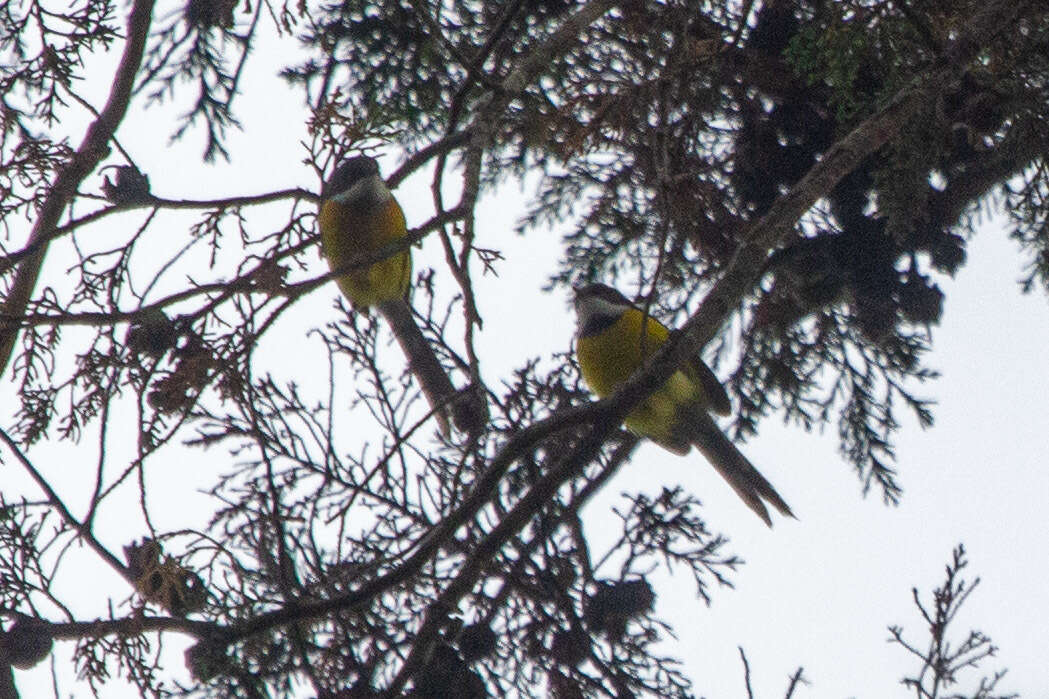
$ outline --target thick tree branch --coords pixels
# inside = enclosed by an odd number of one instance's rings
[[[629,412],[667,378],[696,347],[708,341],[758,280],[768,252],[791,231],[797,220],[822,196],[869,155],[897,134],[921,103],[943,84],[948,68],[934,72],[918,85],[904,90],[895,99],[832,147],[801,181],[752,226],[743,245],[701,307],[684,326],[685,332],[666,344],[643,369],[607,399],[563,410],[516,433],[499,451],[465,500],[422,540],[414,552],[393,570],[369,581],[349,593],[328,600],[282,609],[256,618],[228,631],[227,637],[231,642],[286,623],[365,605],[371,598],[411,578],[459,527],[474,517],[487,502],[502,476],[519,456],[530,451],[550,434],[587,422],[595,426],[515,507],[531,508],[542,498],[551,496],[564,481],[580,472],[584,464],[595,458],[601,446]],[[468,591],[489,560],[516,530],[506,522],[517,522],[515,517],[507,517],[478,547],[443,596],[460,596]]]
[[[965,66],[952,60],[932,70],[830,148],[821,160],[744,235],[745,241],[700,308],[685,324],[684,331],[662,347],[648,364],[609,398],[562,410],[512,436],[495,455],[464,501],[418,544],[414,552],[393,569],[340,596],[274,611],[228,629],[225,636],[231,643],[279,625],[366,605],[373,597],[410,579],[463,524],[471,520],[487,503],[501,478],[516,459],[536,448],[548,435],[583,424],[594,425],[575,447],[562,457],[542,481],[532,488],[518,505],[526,508],[553,494],[564,481],[580,472],[584,464],[595,457],[604,441],[617,429],[623,418],[655,388],[663,383],[683,360],[713,336],[759,279],[768,253],[789,233],[804,213],[869,155],[897,135],[918,108]],[[507,519],[492,532],[464,566],[448,595],[453,596],[469,589],[484,566],[513,532]]]
[[[548,68],[552,59],[562,54],[571,46],[579,42],[585,29],[595,22],[611,9],[618,4],[618,0],[592,0],[566,19],[560,26],[541,43],[531,49],[527,56],[519,62],[503,83],[503,89],[511,97],[523,92],[542,72]]]
[[[681,334],[662,348],[643,369],[607,399],[590,404],[595,410],[593,428],[513,509],[512,513],[535,506],[536,498],[549,498],[568,479],[577,474],[584,464],[596,456],[601,446],[623,417],[669,377],[684,360],[711,339],[759,280],[768,254],[792,231],[795,224],[818,200],[832,190],[840,180],[859,166],[867,156],[881,148],[901,131],[915,112],[965,66],[965,60],[950,60],[925,75],[922,80],[902,91],[881,110],[863,122],[829,149],[821,160],[744,235],[744,243],[699,309],[685,325]],[[508,515],[477,548],[456,577],[444,590],[440,599],[451,606],[472,588],[487,563],[516,530],[512,526],[517,518]],[[469,521],[487,501],[487,494],[476,488],[471,496],[434,532],[433,536],[452,535],[457,527],[455,521]],[[405,681],[418,657],[409,657],[398,676],[399,681]],[[965,47],[966,52],[974,51],[974,45]],[[559,418],[560,411],[549,419]],[[597,412],[603,404],[607,410]]]
[[[135,77],[141,64],[155,0],[134,0],[128,19],[127,36],[124,52],[115,74],[107,104],[88,129],[83,141],[68,163],[59,174],[38,213],[38,218],[29,236],[29,245],[50,238],[62,215],[83,180],[109,152],[109,142],[123,119],[129,104]],[[2,316],[8,318],[23,315],[34,290],[47,250],[46,243],[20,264],[11,288],[0,309]],[[18,335],[18,325],[0,320],[0,375],[7,369]]]

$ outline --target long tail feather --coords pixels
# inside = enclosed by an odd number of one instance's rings
[[[690,441],[698,448],[747,505],[771,528],[772,522],[765,504],[769,503],[785,516],[794,517],[792,511],[783,499],[769,482],[724,434],[711,417],[701,410],[690,416],[690,423],[694,430],[689,436]]]
[[[391,327],[408,360],[410,369],[418,381],[433,411],[441,433],[447,438],[450,434],[450,418],[458,429],[469,434],[477,434],[482,430],[487,419],[483,400],[473,389],[458,393],[429,343],[414,320],[410,306],[403,300],[383,302],[378,308]]]

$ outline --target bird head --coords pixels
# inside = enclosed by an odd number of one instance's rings
[[[580,336],[590,335],[613,323],[628,309],[633,306],[629,300],[618,291],[607,285],[599,283],[592,283],[575,289],[574,298],[574,306],[576,311],[578,328]]]
[[[383,201],[391,195],[380,175],[377,160],[363,155],[350,158],[340,163],[324,185],[321,194],[322,201],[330,199],[344,203],[365,203]]]

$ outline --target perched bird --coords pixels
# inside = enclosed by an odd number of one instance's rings
[[[724,434],[707,412],[726,414],[730,412],[729,398],[713,372],[697,355],[671,375],[664,385],[635,407],[623,422],[630,430],[657,443],[675,454],[684,455],[695,445],[749,507],[771,527],[771,519],[764,503],[769,503],[785,515],[793,517],[791,510],[774,488]],[[616,290],[603,284],[589,284],[576,290],[574,302],[578,322],[576,354],[583,378],[591,390],[600,397],[606,397],[635,373],[649,356],[668,340],[671,331],[635,306]]]
[[[450,434],[449,417],[461,431],[473,434],[480,432],[486,419],[483,399],[472,389],[459,394],[414,319],[407,298],[412,278],[411,250],[406,247],[377,262],[357,269],[349,269],[336,280],[341,291],[355,308],[377,308],[390,325],[409,362],[410,367],[432,408],[442,434],[447,438]],[[318,218],[322,251],[332,270],[348,269],[360,255],[384,249],[407,236],[405,217],[399,204],[380,176],[377,162],[371,157],[357,156],[343,161],[334,171],[322,189]]]

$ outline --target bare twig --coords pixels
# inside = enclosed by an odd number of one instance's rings
[[[751,684],[750,668],[748,660],[744,650],[741,645],[737,647],[740,655],[744,670],[744,680],[748,699],[753,699],[754,696]]]

